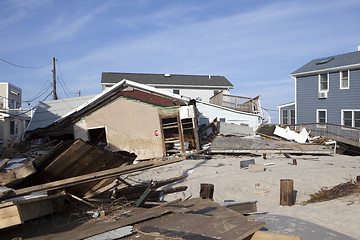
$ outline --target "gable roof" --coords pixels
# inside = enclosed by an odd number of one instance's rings
[[[139,99],[141,101],[161,106],[167,106],[171,103],[173,105],[179,105],[183,104],[187,105],[191,99],[185,99],[179,95],[170,93],[153,87],[127,80],[123,80],[97,95],[78,98],[64,99],[54,101],[40,102],[28,127],[25,134],[25,138],[29,136],[33,131],[38,130],[46,129],[59,123],[69,118],[76,118],[81,115],[86,113],[97,107],[105,104],[117,97],[121,96],[129,98]],[[145,100],[146,96],[138,93],[142,91],[133,91],[133,94],[120,91],[128,87],[135,88],[153,94],[151,99]],[[161,99],[161,97],[174,99],[172,101],[165,101]]]
[[[217,76],[195,75],[159,74],[133,73],[123,73],[103,72],[101,82],[103,84],[113,84],[125,79],[133,81],[139,83],[154,86],[186,86],[209,87],[214,87],[235,88],[224,76]]]
[[[27,131],[31,131],[39,128],[48,126],[56,120],[61,118],[74,109],[80,106],[95,96],[85,96],[83,97],[71,98],[65,99],[61,99],[50,101],[40,101],[37,106],[34,114],[26,130]]]
[[[313,60],[291,73],[292,76],[296,76],[309,74],[319,72],[324,72],[334,70],[336,70],[358,68],[360,67],[360,51],[355,51],[357,52],[352,52],[338,55],[332,56],[316,59]]]

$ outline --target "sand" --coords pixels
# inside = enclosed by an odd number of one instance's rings
[[[281,154],[268,155],[266,161],[261,158],[247,155],[238,156],[212,155],[213,159],[187,160],[177,163],[149,170],[128,176],[129,179],[139,182],[153,180],[161,180],[186,174],[190,175],[186,179],[166,187],[183,186],[189,186],[185,192],[166,195],[162,200],[169,201],[179,198],[199,197],[200,183],[209,183],[214,184],[214,201],[221,202],[226,200],[243,201],[257,201],[258,212],[265,212],[293,217],[312,222],[360,240],[360,196],[345,197],[325,202],[308,204],[304,206],[300,203],[309,199],[309,194],[315,193],[323,187],[331,187],[356,178],[360,173],[360,156],[356,157],[335,154],[330,156],[311,156],[307,155],[293,156],[297,161],[297,165],[292,165],[292,159],[286,158]],[[296,193],[296,203],[292,206],[280,206],[280,179],[293,179]],[[240,169],[240,161],[254,159],[257,164],[274,163],[274,165],[267,166],[264,172],[255,173]]]

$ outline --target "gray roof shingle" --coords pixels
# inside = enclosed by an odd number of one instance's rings
[[[355,51],[357,52],[352,52],[323,58],[315,59],[306,64],[290,74],[294,76],[304,74],[306,73],[319,71],[324,70],[328,70],[336,68],[349,66],[359,64],[360,66],[360,51]],[[333,59],[330,61],[325,63],[319,64],[322,61],[331,60],[329,59]]]
[[[48,126],[74,109],[78,107],[94,97],[95,96],[85,96],[81,97],[73,98],[54,100],[56,101],[43,101],[39,102],[32,119],[31,120],[28,127],[27,127],[26,131],[30,131],[34,130],[38,128],[44,128]]]
[[[129,80],[143,84],[150,85],[160,85],[193,86],[207,86],[226,87],[233,88],[234,86],[223,76],[217,76],[195,75],[183,75],[171,74],[169,77],[164,74],[157,74],[135,73],[121,73],[103,72],[101,82],[103,84],[113,84],[125,79]]]

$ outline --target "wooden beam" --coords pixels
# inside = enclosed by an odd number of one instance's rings
[[[99,180],[106,178],[112,177],[144,170],[158,167],[182,161],[186,159],[186,157],[181,157],[170,160],[164,161],[157,160],[155,161],[139,163],[135,165],[122,166],[117,168],[111,169],[106,170],[94,173],[87,174],[70,178],[47,183],[29,187],[21,189],[15,190],[10,194],[4,196],[0,196],[0,200],[5,199],[12,197],[19,196],[23,196],[35,192],[54,190],[63,188],[77,185],[83,183]]]
[[[302,238],[301,236],[289,235],[274,233],[262,231],[257,231],[249,238],[246,239],[249,240],[302,240]]]

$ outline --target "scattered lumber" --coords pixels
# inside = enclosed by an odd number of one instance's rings
[[[87,174],[66,179],[56,181],[38,185],[32,186],[25,188],[14,190],[6,196],[0,196],[0,200],[12,197],[23,196],[29,194],[33,192],[39,192],[59,189],[66,188],[88,182],[91,182],[111,177],[118,176],[148,169],[162,166],[185,160],[187,157],[180,157],[171,160],[163,161],[158,160],[140,163],[133,165],[122,166],[117,168],[105,170],[100,172],[92,173]],[[86,193],[88,190],[86,188]]]

